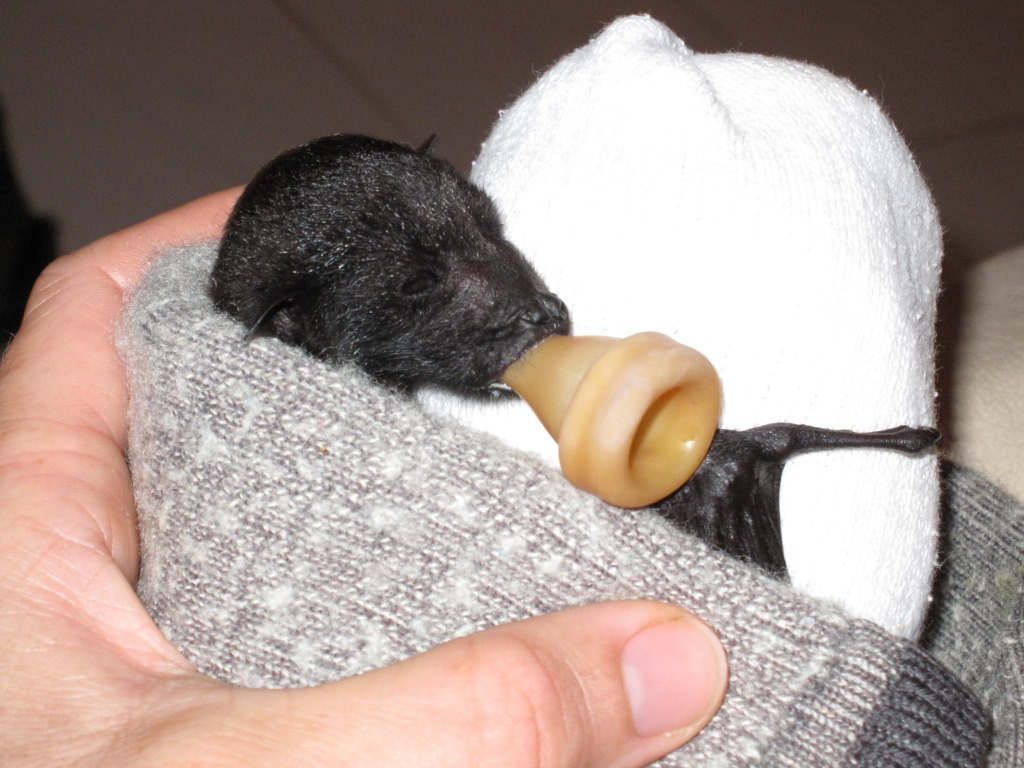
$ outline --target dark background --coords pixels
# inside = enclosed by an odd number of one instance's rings
[[[303,0],[194,0],[171,2],[4,0],[0,13],[0,91],[9,160],[22,194],[0,187],[7,255],[0,269],[3,308],[9,311],[18,303],[17,293],[48,253],[70,249],[211,190],[246,181],[262,163],[282,149],[325,133],[358,131],[417,144],[436,131],[438,152],[466,170],[499,111],[561,55],[579,46],[615,16],[645,11],[669,25],[695,50],[760,52],[803,59],[845,76],[880,100],[906,137],[932,187],[947,231],[947,315],[955,314],[955,278],[963,266],[1024,243],[1024,8],[1019,0],[955,2],[936,0],[874,3],[828,1],[661,0],[645,2],[523,0],[515,3]],[[12,265],[10,251],[29,249],[30,261]],[[25,220],[25,208],[48,221]]]

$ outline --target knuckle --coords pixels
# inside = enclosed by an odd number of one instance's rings
[[[462,679],[472,681],[464,696],[470,731],[478,736],[470,747],[475,754],[469,755],[468,764],[483,766],[512,766],[519,768],[580,765],[586,763],[593,731],[585,689],[581,681],[567,662],[511,634],[497,634],[484,641],[468,637],[467,649],[460,662],[468,667]]]
[[[36,278],[26,304],[26,314],[44,304],[49,298],[63,290],[68,280],[70,261],[70,257],[65,255],[55,259],[45,266]]]

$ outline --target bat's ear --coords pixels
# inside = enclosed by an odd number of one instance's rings
[[[432,151],[437,137],[437,133],[431,135],[417,148],[417,152],[421,154],[428,154]]]
[[[249,327],[244,338],[246,343],[264,332],[273,324],[277,325],[276,334],[282,338],[288,336],[294,323],[288,310],[295,302],[296,296],[294,291],[271,287],[264,295],[259,314],[256,320]]]

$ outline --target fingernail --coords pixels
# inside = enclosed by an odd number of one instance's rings
[[[728,661],[720,642],[710,627],[695,619],[686,617],[649,627],[631,638],[624,647],[622,662],[625,683],[637,735],[647,737],[686,729],[693,730],[704,726],[718,709],[724,697],[728,679]]]

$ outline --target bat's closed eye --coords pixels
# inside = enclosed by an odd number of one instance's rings
[[[430,270],[421,270],[409,279],[403,284],[401,289],[403,294],[411,296],[419,295],[428,291],[438,283],[439,279],[436,273]]]

